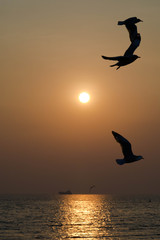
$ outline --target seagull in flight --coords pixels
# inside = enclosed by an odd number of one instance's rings
[[[119,134],[113,131],[112,132],[112,133],[117,142],[120,143],[124,157],[123,159],[116,159],[117,164],[122,165],[126,163],[130,163],[143,159],[143,157],[141,156],[137,156],[133,154],[131,144],[129,141]]]
[[[129,18],[123,21],[118,21],[118,25],[125,25],[129,33],[129,35],[131,42],[133,42],[137,35],[137,26],[135,24],[139,22],[143,22],[142,20],[136,17],[132,17],[130,18]]]
[[[136,49],[140,44],[141,40],[141,36],[138,32],[134,40],[130,45],[128,49],[126,51],[123,56],[112,57],[102,56],[103,59],[108,60],[119,61],[115,64],[109,66],[111,67],[116,66],[118,66],[116,70],[117,70],[122,66],[128,65],[129,64],[133,62],[138,58],[141,58],[138,56],[133,54]]]
[[[120,21],[119,20],[118,25],[125,25],[129,32],[131,43],[127,50],[125,52],[123,56],[119,56],[113,57],[103,56],[102,54],[102,58],[106,60],[110,60],[117,61],[117,63],[112,65],[110,65],[110,67],[117,66],[117,70],[121,67],[129,64],[133,62],[138,58],[140,58],[140,57],[134,54],[134,52],[140,44],[141,40],[141,36],[138,32],[137,34],[137,27],[135,24],[143,20],[141,20],[136,17],[131,17],[133,18],[129,18],[124,21]]]

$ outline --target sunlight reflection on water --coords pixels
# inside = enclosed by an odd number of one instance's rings
[[[111,231],[112,231],[114,227],[111,221],[110,214],[110,206],[109,201],[107,202],[103,195],[67,195],[63,197],[63,201],[61,202],[59,211],[56,216],[59,220],[59,229],[55,225],[52,230],[58,230],[60,234],[66,235],[67,238],[91,238],[91,239],[104,236],[109,238],[107,239],[111,239],[112,235]]]

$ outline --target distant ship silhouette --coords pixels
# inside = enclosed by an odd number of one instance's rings
[[[63,191],[61,192],[60,190],[59,194],[71,194],[73,193],[69,190],[68,190],[64,192]]]

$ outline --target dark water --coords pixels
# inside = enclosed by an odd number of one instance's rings
[[[73,195],[39,196],[8,196],[0,196],[0,239],[6,240],[8,239],[17,240],[26,239],[24,240],[43,239],[50,239],[54,240],[59,239],[104,239],[115,240],[154,239],[160,239],[160,196],[125,196],[91,195]]]

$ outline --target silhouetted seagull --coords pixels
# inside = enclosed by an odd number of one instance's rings
[[[129,64],[133,62],[138,58],[140,58],[139,56],[135,55],[133,55],[134,52],[139,45],[141,41],[141,37],[139,33],[138,32],[133,42],[131,43],[129,47],[126,51],[123,56],[112,57],[102,56],[103,59],[108,60],[119,61],[115,64],[109,66],[111,67],[116,66],[118,66],[117,69],[117,70],[122,66],[128,65]]]
[[[137,34],[137,26],[135,24],[139,22],[143,22],[142,20],[137,18],[138,17],[133,17],[129,18],[123,21],[118,21],[118,25],[125,25],[129,33],[129,35],[131,42],[133,42]]]
[[[143,157],[141,156],[137,156],[133,154],[130,142],[122,136],[119,134],[113,131],[112,132],[112,133],[117,142],[120,143],[124,157],[124,159],[118,159],[116,160],[117,164],[122,165],[126,163],[130,163],[143,159]]]
[[[109,66],[111,67],[116,66],[119,66],[115,69],[119,69],[122,65],[123,66],[127,65],[133,62],[138,58],[141,58],[138,56],[133,54],[136,49],[140,44],[141,40],[141,36],[138,32],[137,34],[137,28],[135,24],[143,20],[141,20],[136,17],[131,17],[133,18],[129,18],[124,21],[120,21],[119,20],[118,25],[125,25],[129,32],[130,36],[131,43],[127,50],[125,52],[123,56],[110,57],[106,56],[102,56],[103,59],[108,60],[119,61],[115,64]]]

